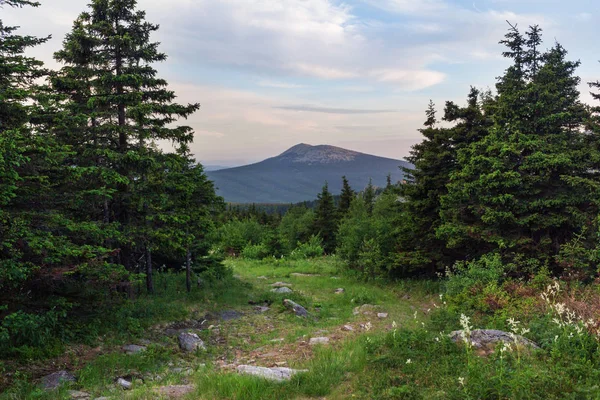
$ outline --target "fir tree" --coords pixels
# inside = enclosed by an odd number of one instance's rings
[[[150,37],[159,27],[145,21],[145,12],[137,10],[137,0],[94,0],[90,5],[90,10],[82,13],[65,39],[62,50],[54,54],[57,60],[65,65],[52,80],[54,89],[63,96],[62,105],[64,110],[54,134],[77,151],[71,163],[88,168],[88,176],[79,181],[80,188],[86,194],[87,214],[105,224],[118,223],[122,234],[105,245],[119,249],[117,258],[113,260],[132,270],[141,253],[145,261],[148,291],[153,292],[152,273],[152,252],[156,245],[152,239],[154,227],[150,221],[157,219],[161,209],[152,204],[156,197],[144,188],[153,175],[161,175],[161,153],[155,146],[157,140],[170,140],[181,154],[185,154],[193,137],[193,130],[187,126],[171,126],[179,118],[189,116],[199,108],[198,104],[181,105],[174,102],[175,94],[167,88],[167,82],[159,77],[152,64],[166,60],[166,55],[158,51],[158,43],[150,42]]]
[[[342,176],[343,184],[338,207],[338,212],[341,217],[345,216],[348,212],[350,208],[351,203],[355,196],[355,193],[351,187],[346,177],[347,176]]]
[[[336,249],[336,244],[337,216],[333,197],[328,189],[328,185],[326,182],[321,192],[318,196],[313,229],[314,233],[321,237],[324,249],[327,253],[331,253]]]
[[[448,194],[443,198],[445,223],[440,232],[450,246],[461,247],[468,243],[481,253],[499,249],[508,260],[524,264],[523,259],[530,260],[537,259],[536,263],[553,262],[552,256],[558,254],[561,247],[586,225],[595,214],[592,207],[593,197],[587,185],[581,185],[581,179],[589,174],[589,152],[585,147],[581,128],[587,114],[579,99],[578,87],[579,79],[573,74],[580,63],[566,60],[566,51],[558,44],[543,54],[539,53],[540,29],[532,26],[525,37],[516,28],[512,27],[503,42],[509,49],[503,54],[514,61],[497,83],[498,95],[494,105],[494,125],[483,139],[475,142],[459,155],[460,170],[453,175]]]
[[[363,197],[366,205],[368,214],[372,215],[376,197],[376,192],[374,187],[372,183],[372,179],[370,177],[368,184],[363,193]]]

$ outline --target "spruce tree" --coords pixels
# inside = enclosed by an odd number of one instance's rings
[[[167,82],[159,77],[152,64],[166,60],[166,55],[158,51],[158,43],[151,42],[150,37],[159,27],[145,21],[145,12],[137,10],[137,0],[92,0],[88,11],[82,13],[75,22],[72,30],[65,39],[63,47],[54,57],[65,66],[52,78],[53,88],[62,95],[62,107],[64,111],[55,130],[57,137],[77,151],[70,162],[87,168],[88,176],[78,182],[86,197],[85,212],[94,221],[101,221],[105,224],[119,224],[121,235],[105,244],[118,250],[113,261],[124,265],[130,270],[135,270],[136,260],[145,259],[148,292],[153,292],[152,271],[152,251],[157,246],[152,239],[154,227],[150,221],[157,219],[160,208],[152,204],[156,196],[144,189],[153,175],[160,175],[162,156],[155,143],[160,140],[170,140],[181,154],[186,153],[194,134],[189,126],[171,126],[179,117],[187,117],[199,109],[199,104],[180,105],[174,102],[175,94],[167,88]]]
[[[459,155],[460,170],[452,176],[448,194],[443,197],[445,225],[438,231],[452,247],[462,247],[467,243],[481,253],[498,250],[522,272],[524,265],[536,265],[547,262],[553,265],[553,256],[559,253],[561,246],[572,238],[595,216],[592,194],[587,185],[581,185],[581,179],[589,174],[589,151],[584,145],[585,139],[581,129],[586,117],[585,109],[580,102],[577,87],[580,79],[573,74],[580,63],[566,60],[566,51],[558,44],[544,53],[539,52],[541,29],[532,26],[524,37],[515,27],[511,28],[503,42],[508,48],[504,55],[514,61],[497,83],[498,96],[493,106],[493,126],[483,139],[475,142]]]
[[[366,205],[368,214],[372,215],[376,197],[376,192],[374,187],[372,183],[372,179],[370,177],[368,184],[363,193],[363,197]]]
[[[328,184],[326,182],[318,196],[313,229],[314,233],[320,236],[323,242],[323,246],[325,251],[330,254],[334,252],[336,244],[337,218],[334,199],[328,188]]]
[[[344,217],[348,212],[350,208],[351,203],[355,196],[355,193],[351,187],[345,175],[342,177],[343,183],[338,208],[338,210],[340,217]]]

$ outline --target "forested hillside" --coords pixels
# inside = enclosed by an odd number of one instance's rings
[[[414,398],[465,399],[598,398],[600,373],[599,209],[600,197],[600,105],[583,103],[577,62],[559,42],[544,43],[539,25],[522,30],[510,24],[502,43],[508,68],[496,79],[494,89],[465,88],[465,102],[428,103],[419,143],[413,146],[404,168],[384,181],[369,180],[364,168],[345,170],[343,160],[374,161],[366,155],[337,148],[301,145],[266,163],[335,164],[326,177],[311,169],[310,184],[321,188],[314,203],[290,205],[226,205],[191,150],[195,130],[181,122],[201,109],[199,104],[181,104],[156,68],[169,59],[153,39],[159,27],[148,20],[136,0],[94,0],[82,10],[53,57],[58,66],[51,70],[29,52],[49,40],[26,35],[29,27],[9,27],[0,20],[0,372],[0,399],[185,398],[195,399]],[[0,0],[0,10],[41,6],[30,0]],[[600,82],[588,82],[594,101],[600,100]],[[266,182],[274,191],[290,182]]]

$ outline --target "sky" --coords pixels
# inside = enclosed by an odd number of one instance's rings
[[[508,65],[501,55],[503,48],[498,43],[508,29],[507,20],[523,29],[538,23],[544,31],[545,46],[550,47],[558,40],[569,52],[569,57],[582,63],[578,73],[582,80],[581,89],[583,101],[592,102],[586,82],[600,79],[600,44],[598,40],[600,21],[600,0],[194,0],[138,0],[139,8],[147,11],[147,19],[161,26],[152,39],[161,43],[160,49],[169,56],[168,60],[155,66],[178,96],[178,103],[199,102],[202,108],[185,123],[196,129],[192,151],[203,164],[232,166],[258,161],[278,154],[297,143],[328,144],[391,158],[402,158],[408,155],[411,146],[421,140],[419,130],[424,120],[424,112],[431,98],[441,110],[448,99],[463,105],[470,86],[493,89],[496,79]],[[0,9],[0,15],[5,24],[21,26],[20,34],[52,35],[52,40],[30,52],[54,68],[60,67],[52,58],[78,14],[85,10],[88,0],[38,0],[43,4],[37,9]]]

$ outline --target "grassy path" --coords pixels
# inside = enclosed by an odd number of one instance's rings
[[[437,292],[435,285],[410,283],[385,286],[362,283],[341,274],[339,262],[332,257],[317,260],[260,262],[240,260],[227,260],[236,277],[220,287],[194,294],[181,302],[178,283],[161,295],[140,300],[136,310],[152,309],[178,310],[177,314],[185,314],[188,318],[168,319],[174,313],[157,314],[162,323],[153,322],[151,327],[132,337],[118,337],[93,349],[101,355],[84,364],[71,364],[77,371],[78,382],[53,392],[45,392],[26,382],[1,395],[0,399],[71,399],[73,390],[89,393],[91,399],[102,397],[113,399],[291,399],[314,398],[340,399],[356,397],[353,388],[366,362],[363,347],[355,345],[368,333],[391,330],[393,324],[410,329],[424,320]],[[238,374],[234,368],[243,364],[266,367],[290,367],[310,371],[282,384]],[[200,320],[205,321],[198,333],[207,344],[208,351],[185,355],[177,347],[176,340],[163,334],[170,328],[197,328]],[[312,314],[308,319],[297,317],[282,305],[286,297],[302,305]],[[119,347],[130,343],[146,343],[147,351],[132,355],[124,354]],[[272,293],[273,283],[285,283],[294,292],[286,294]],[[133,383],[131,390],[123,390],[114,381],[122,376]],[[309,344],[312,337],[328,337],[329,344],[313,346]],[[388,314],[385,318],[377,317],[378,312]],[[361,306],[361,312],[355,314],[355,309]],[[260,312],[256,307],[269,307]]]

